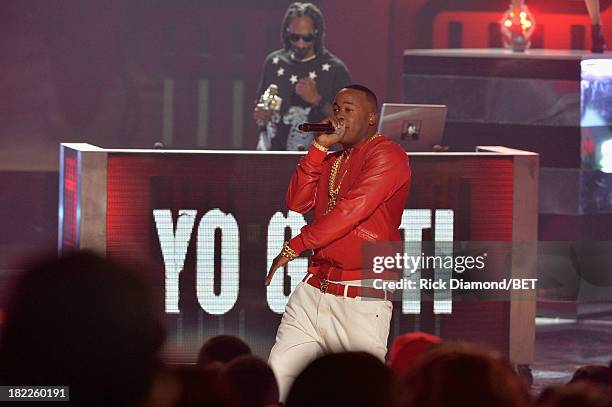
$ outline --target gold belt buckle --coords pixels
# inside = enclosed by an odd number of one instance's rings
[[[328,279],[324,278],[321,281],[320,286],[320,290],[322,293],[326,293],[328,287],[330,283],[330,282]]]

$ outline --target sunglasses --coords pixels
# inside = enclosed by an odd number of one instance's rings
[[[305,42],[311,42],[315,40],[317,35],[313,34],[309,34],[303,35],[292,33],[288,33],[288,37],[291,42],[297,42],[301,39]]]

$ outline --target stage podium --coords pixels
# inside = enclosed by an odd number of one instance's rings
[[[289,235],[295,235],[310,218],[286,210],[284,198],[288,182],[302,153],[292,152],[145,150],[110,150],[84,144],[61,144],[58,247],[61,253],[76,249],[89,249],[137,267],[159,296],[158,311],[163,314],[168,335],[166,354],[170,360],[193,361],[200,343],[208,337],[220,333],[239,335],[249,342],[256,353],[266,357],[273,343],[280,318],[288,297],[306,271],[307,258],[298,258],[267,288],[263,283],[269,264]],[[405,208],[401,229],[405,242],[422,242],[423,254],[429,251],[427,242],[450,242],[455,262],[461,242],[483,242],[484,247],[497,247],[506,253],[496,258],[490,252],[487,269],[456,274],[456,268],[447,271],[447,277],[471,280],[534,279],[536,274],[539,154],[500,147],[478,147],[477,151],[469,153],[408,153],[412,172],[411,193]],[[502,352],[518,365],[529,365],[533,360],[535,325],[535,290],[511,286],[506,290],[492,291],[471,297],[461,290],[453,291],[451,300],[441,300],[437,293],[426,289],[414,293],[420,301],[406,300],[406,294],[396,292],[390,338],[414,330],[430,332],[444,338],[484,343]],[[436,269],[419,269],[420,278],[432,277],[445,271]]]

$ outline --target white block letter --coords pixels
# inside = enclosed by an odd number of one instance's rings
[[[302,215],[295,212],[289,211],[286,218],[281,212],[276,212],[271,219],[268,228],[267,251],[267,268],[264,272],[263,281],[274,259],[280,252],[284,242],[285,228],[290,227],[292,236],[297,235],[302,227],[307,225]],[[268,304],[271,310],[276,313],[283,313],[289,297],[284,294],[284,270],[278,269],[266,291]],[[291,285],[290,294],[296,288],[307,270],[308,262],[307,258],[297,258],[287,264],[287,271],[291,281]]]
[[[238,298],[239,282],[239,229],[235,218],[230,214],[226,214],[218,209],[212,209],[203,216],[199,224],[197,238],[197,269],[196,290],[198,300],[203,310],[214,315],[222,315],[232,309]],[[218,227],[221,231],[221,288],[219,296],[214,294],[214,245],[215,231]]]
[[[174,225],[171,211],[166,209],[155,209],[153,214],[159,239],[165,266],[165,313],[179,313],[178,303],[179,301],[179,275],[183,268],[188,247],[197,212],[196,210],[180,210],[177,221],[176,232],[174,232]]]

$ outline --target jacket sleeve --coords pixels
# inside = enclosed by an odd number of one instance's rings
[[[352,231],[355,227],[372,214],[376,208],[393,196],[403,185],[410,182],[410,171],[406,154],[402,150],[391,148],[381,148],[371,154],[364,164],[362,172],[347,195],[338,201],[335,207],[326,215],[319,218],[311,224],[303,227],[300,234],[294,237],[290,242],[290,246],[299,253],[307,249],[315,249],[323,247]]]
[[[308,154],[301,159],[291,180],[289,186],[286,196],[286,203],[289,210],[300,213],[305,214],[314,207],[317,190],[317,186],[322,170],[322,163],[327,154],[311,146],[308,152]]]

